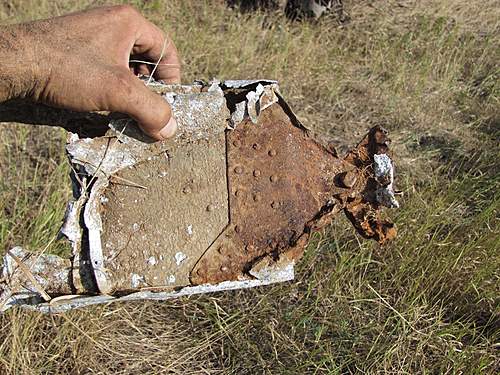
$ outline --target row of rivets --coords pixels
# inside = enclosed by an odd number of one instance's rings
[[[237,174],[242,174],[244,170],[241,166],[238,166],[234,168],[234,172]],[[260,177],[261,175],[261,171],[257,169],[253,171],[253,176],[256,177]],[[278,180],[278,176],[277,175],[273,175],[269,177],[271,182],[275,182]]]
[[[253,149],[258,151],[259,150],[263,147],[258,143],[254,143],[252,146]],[[270,156],[276,156],[277,153],[276,150],[272,149],[268,152],[269,157]],[[240,147],[241,145],[241,141],[237,140],[236,140],[232,142],[235,147]]]

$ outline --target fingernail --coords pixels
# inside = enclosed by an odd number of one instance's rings
[[[177,122],[173,116],[172,116],[165,127],[161,129],[159,133],[162,138],[165,139],[172,137],[175,133],[177,129]]]

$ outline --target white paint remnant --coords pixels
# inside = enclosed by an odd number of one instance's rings
[[[391,160],[387,154],[375,154],[374,157],[374,172],[376,177],[379,178],[384,177],[387,175],[391,175],[393,170],[392,164]]]
[[[176,279],[174,275],[170,275],[168,278],[168,283],[173,284],[171,283],[175,283]]]
[[[188,225],[186,229],[188,235],[192,235],[193,233],[193,227],[192,225]]]
[[[109,199],[106,197],[105,196],[101,196],[100,199],[101,203],[104,204],[109,202]]]
[[[140,284],[140,283],[144,283],[144,276],[141,276],[136,274],[132,274],[131,279],[131,284],[132,288],[138,288]]]
[[[134,231],[138,231],[140,227],[138,223],[134,223],[132,226],[132,227]]]
[[[378,181],[385,184],[376,190],[376,198],[379,203],[387,207],[392,208],[398,208],[399,204],[396,199],[394,193],[393,187],[394,177],[394,168],[392,162],[390,158],[387,154],[374,154],[374,163],[373,167],[375,176]]]
[[[147,263],[152,266],[156,265],[157,263],[157,261],[155,257],[153,256],[152,256],[147,259]]]
[[[177,266],[180,266],[183,261],[187,259],[187,255],[182,252],[177,252],[174,257],[176,262]]]

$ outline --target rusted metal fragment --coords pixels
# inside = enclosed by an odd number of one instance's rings
[[[279,104],[274,104],[261,114],[256,124],[249,120],[242,122],[233,130],[227,132],[228,188],[229,192],[230,226],[210,248],[194,269],[191,280],[194,284],[214,283],[229,279],[237,279],[245,274],[257,260],[267,255],[273,255],[276,259],[283,252],[293,246],[304,231],[308,222],[315,218],[322,208],[331,204],[332,192],[341,190],[334,187],[334,177],[343,170],[343,161],[335,157],[309,137],[305,131],[295,126]]]
[[[376,126],[344,159],[338,156],[335,149],[310,136],[281,95],[275,80],[198,83],[192,86],[167,86],[153,82],[152,87],[171,104],[179,126],[178,134],[172,139],[156,143],[151,142],[130,119],[111,116],[108,130],[104,136],[82,139],[77,133],[69,137],[67,149],[73,169],[74,200],[70,203],[62,231],[73,244],[73,260],[62,260],[68,276],[67,285],[46,285],[49,302],[43,302],[40,298],[27,302],[17,290],[20,298],[9,299],[9,306],[17,303],[44,311],[60,311],[97,303],[142,299],[167,299],[183,295],[262,285],[293,279],[293,265],[301,258],[311,233],[329,224],[335,215],[343,210],[362,235],[384,243],[396,234],[393,225],[380,219],[381,206],[398,207],[393,190],[394,171],[388,149],[389,143],[385,130]]]
[[[355,171],[351,171],[341,177],[339,184],[346,185],[346,179],[355,181],[349,192],[337,195],[337,199],[345,205],[345,210],[346,215],[361,235],[367,238],[372,238],[383,244],[396,236],[396,230],[393,224],[386,220],[382,220],[380,216],[380,206],[399,207],[392,190],[393,178],[393,168],[389,154],[389,147],[390,141],[384,128],[377,126],[370,131],[354,150],[347,155],[345,160],[355,167]],[[348,178],[349,173],[354,177]]]

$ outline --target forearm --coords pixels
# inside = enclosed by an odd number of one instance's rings
[[[15,98],[32,97],[36,90],[38,78],[37,70],[39,70],[36,57],[36,43],[30,42],[30,36],[28,31],[26,25],[6,25],[0,27],[0,56],[3,56],[0,60],[0,102]]]

